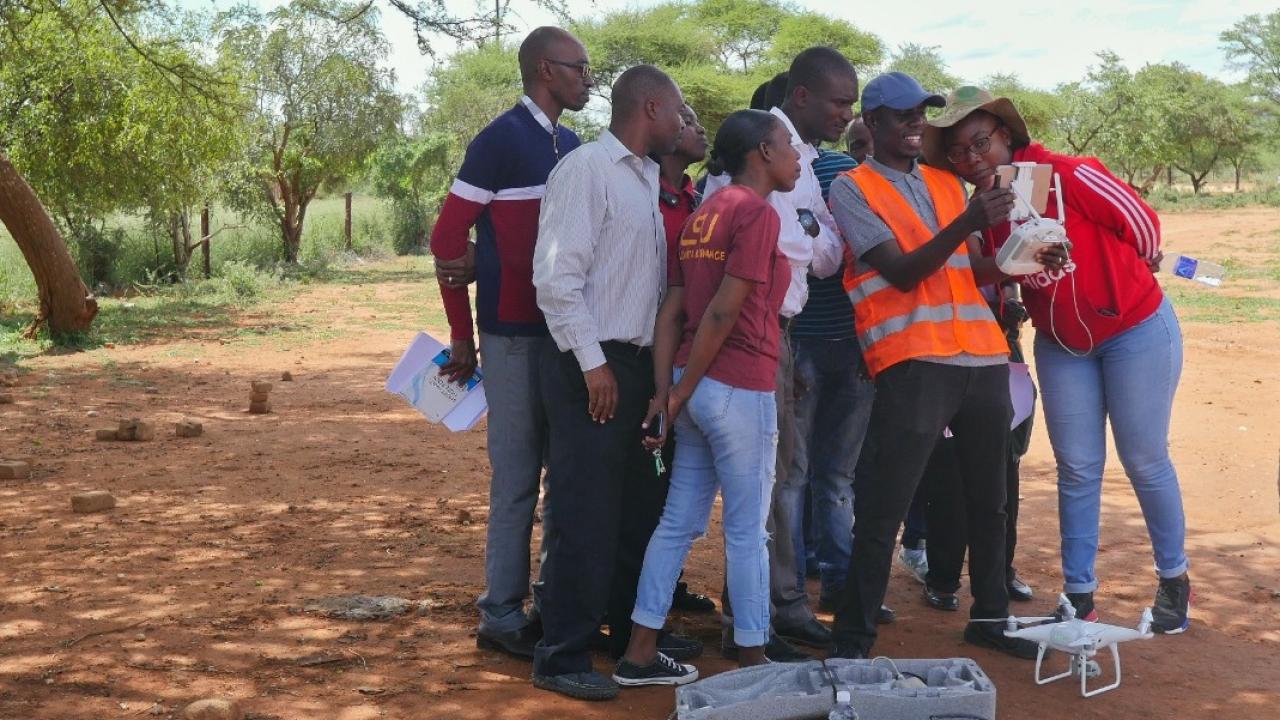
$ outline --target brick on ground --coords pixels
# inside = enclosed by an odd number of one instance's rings
[[[116,501],[113,495],[106,491],[98,490],[74,494],[71,499],[71,505],[74,512],[81,513],[89,513],[105,511],[115,507]]]
[[[188,438],[193,437],[197,437],[201,435],[203,431],[203,427],[201,423],[187,419],[185,419],[175,424],[175,436]]]
[[[0,460],[0,479],[26,479],[30,473],[30,467],[28,463],[23,461],[9,460]]]

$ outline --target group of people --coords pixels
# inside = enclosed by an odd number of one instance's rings
[[[725,554],[721,650],[742,665],[809,659],[799,644],[845,658],[868,657],[881,624],[895,619],[884,603],[894,553],[922,581],[929,606],[954,611],[966,550],[973,601],[964,640],[1021,657],[1035,657],[1035,646],[1002,633],[1010,599],[1030,599],[1033,591],[1014,571],[1019,459],[1026,447],[1030,421],[1011,429],[1010,360],[1020,361],[1019,328],[1030,317],[1045,420],[1057,464],[1064,591],[1079,617],[1094,618],[1101,487],[1107,421],[1149,529],[1155,558],[1154,630],[1177,634],[1188,627],[1190,588],[1181,495],[1166,443],[1181,360],[1179,325],[1152,274],[1160,256],[1159,217],[1094,159],[1061,156],[1032,141],[1013,103],[970,86],[942,98],[903,73],[885,73],[861,88],[853,65],[834,48],[810,47],[720,125],[711,144],[676,82],[655,66],[639,65],[622,72],[612,87],[609,128],[585,145],[560,119],[585,107],[594,82],[587,50],[570,32],[547,26],[528,34],[517,54],[525,95],[473,139],[431,235],[431,247],[451,333],[451,355],[442,372],[463,381],[478,367],[469,286],[476,285],[475,316],[489,408],[490,505],[478,646],[532,660],[535,686],[584,700],[609,700],[624,686],[684,684],[696,679],[701,642],[664,630],[670,610],[715,611],[715,603],[681,583],[684,561],[721,497]],[[1070,242],[1038,251],[1039,272],[1012,279],[999,270],[994,256],[1018,225],[1015,192],[997,182],[997,168],[1016,162],[1048,164],[1061,179],[1063,218],[1051,201],[1043,214],[1062,223]],[[542,560],[529,609],[531,534],[542,491]],[[819,621],[804,584],[810,572],[819,578],[818,609],[835,612],[834,629]],[[611,675],[593,670],[592,652],[609,651],[617,662]],[[706,160],[707,175],[696,185],[687,170]],[[842,142],[849,153],[820,148]]]

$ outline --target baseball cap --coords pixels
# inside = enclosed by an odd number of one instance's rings
[[[881,75],[869,82],[862,93],[861,104],[863,111],[869,111],[886,105],[895,110],[906,110],[914,108],[923,103],[935,107],[945,107],[946,101],[943,96],[926,91],[915,78],[901,72],[890,72]]]

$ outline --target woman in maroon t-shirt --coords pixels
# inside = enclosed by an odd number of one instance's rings
[[[733,178],[732,184],[712,195],[688,221],[679,239],[676,261],[669,265],[669,292],[660,309],[655,327],[655,396],[645,424],[658,432],[646,442],[652,448],[660,447],[672,420],[678,425],[673,474],[663,516],[648,545],[632,618],[635,624],[627,651],[613,677],[621,685],[680,684],[697,679],[697,670],[658,653],[656,643],[670,607],[672,592],[693,540],[705,532],[717,489],[722,493],[729,594],[734,608],[734,630],[742,665],[762,664],[769,631],[769,595],[765,524],[773,481],[777,428],[774,392],[779,346],[778,313],[790,282],[790,266],[777,247],[781,219],[765,199],[772,191],[790,192],[800,174],[799,157],[784,126],[769,113],[749,110],[730,114],[715,137],[713,155]]]

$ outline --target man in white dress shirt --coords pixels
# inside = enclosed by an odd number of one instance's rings
[[[619,687],[610,677],[593,671],[588,645],[607,615],[613,645],[626,645],[644,551],[662,512],[662,496],[653,458],[642,448],[642,423],[654,391],[652,345],[656,314],[666,285],[666,237],[658,203],[660,166],[649,157],[673,152],[683,129],[683,99],[676,84],[658,69],[644,64],[625,71],[613,86],[611,124],[598,141],[587,143],[562,159],[547,180],[534,256],[533,284],[555,346],[544,346],[540,382],[550,421],[549,482],[564,489],[550,494],[552,515],[565,519],[553,525],[548,537],[542,601],[543,639],[535,648],[533,683],[538,687],[583,700],[606,700],[618,696]],[[659,643],[664,654],[684,660],[701,651],[701,644],[668,636]]]
[[[793,381],[794,369],[788,330],[793,317],[802,310],[808,295],[807,276],[828,277],[837,271],[843,256],[843,244],[811,165],[817,157],[816,142],[839,140],[853,117],[852,105],[858,99],[858,80],[852,64],[838,51],[825,47],[812,47],[798,54],[789,68],[785,101],[769,111],[780,118],[791,134],[793,145],[800,153],[801,176],[792,192],[770,194],[769,201],[782,220],[778,246],[792,266],[792,281],[781,310],[782,339],[777,386],[779,441],[774,499],[770,515],[770,575],[773,627],[779,636],[817,649],[831,646],[831,632],[817,620],[808,604],[807,594],[797,587],[797,562],[791,537],[793,524],[800,521],[779,498],[789,472],[796,438]],[[729,179],[722,175],[707,179],[706,197],[727,184]],[[722,598],[726,616],[732,615],[726,596]],[[724,637],[724,649],[733,652],[731,639]],[[767,654],[776,661],[786,650]]]

